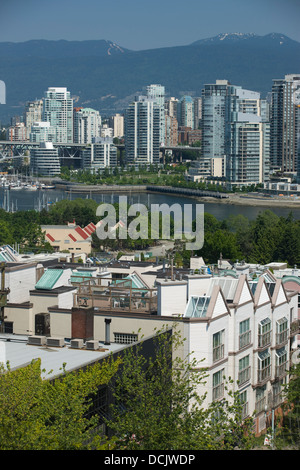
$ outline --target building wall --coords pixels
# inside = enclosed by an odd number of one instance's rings
[[[36,282],[36,265],[22,265],[14,267],[10,268],[7,268],[5,272],[5,287],[11,288],[7,298],[9,303],[20,303],[29,301],[29,290],[34,289]]]
[[[13,304],[8,304],[5,308],[5,315],[6,317],[5,322],[13,322],[13,333],[20,335],[29,335],[34,334],[34,318],[32,304],[25,305]]]
[[[64,309],[64,311],[62,306],[62,311],[57,311],[59,310],[54,311],[50,309],[50,332],[51,336],[55,337],[66,338],[72,338],[72,319],[71,310]]]

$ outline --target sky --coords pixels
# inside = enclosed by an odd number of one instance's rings
[[[36,39],[59,40],[91,40],[104,39],[112,41],[124,48],[135,50],[140,50],[187,45],[197,40],[215,36],[220,33],[228,33],[237,32],[264,35],[272,32],[281,33],[300,42],[300,0],[146,0],[0,0],[0,42],[20,42]]]

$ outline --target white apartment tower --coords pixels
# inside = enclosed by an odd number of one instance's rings
[[[25,106],[24,117],[24,121],[27,131],[27,135],[29,135],[30,134],[32,125],[36,122],[38,122],[42,121],[43,100],[37,100],[35,101],[31,101],[27,102]]]
[[[100,137],[101,129],[101,117],[99,111],[89,108],[74,108],[74,118],[73,129],[74,143],[86,144],[90,144],[93,138],[97,138]]]
[[[124,116],[120,114],[115,114],[117,115],[112,116],[110,125],[113,129],[113,137],[116,138],[122,138],[124,135]]]
[[[50,125],[54,127],[56,135],[55,142],[60,143],[73,143],[73,100],[70,95],[70,92],[64,87],[49,87],[45,94],[43,101],[43,109],[42,120],[45,121],[50,122]]]
[[[159,136],[160,140],[160,144],[161,146],[164,142],[165,138],[165,87],[159,84],[152,84],[147,87],[147,97],[154,100],[155,104],[157,104],[158,108],[159,108],[160,124],[159,123],[160,128],[160,132]]]
[[[125,144],[126,160],[128,164],[151,164],[159,162],[160,110],[154,100],[144,96],[138,96],[134,102],[130,104],[126,111],[125,118]]]

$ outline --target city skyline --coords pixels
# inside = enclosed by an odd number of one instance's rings
[[[87,0],[82,9],[82,3],[77,0],[52,1],[50,7],[48,3],[35,0],[29,0],[25,3],[18,0],[2,0],[1,5],[0,30],[0,42],[22,42],[34,39],[59,40],[89,40],[104,39],[112,41],[125,48],[133,50],[140,50],[187,45],[197,40],[212,37],[222,33],[252,33],[264,35],[274,32],[280,33],[300,42],[300,32],[298,26],[300,6],[296,0],[254,0],[250,2],[243,0],[213,0],[209,2],[189,0],[183,4],[177,0],[161,2],[153,0],[150,9],[136,0],[104,2],[93,0]],[[55,25],[51,19],[55,17]]]

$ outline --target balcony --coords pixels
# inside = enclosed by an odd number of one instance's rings
[[[224,397],[224,383],[221,383],[213,388],[213,401],[221,399]]]
[[[251,331],[248,331],[240,335],[239,336],[239,349],[242,349],[246,347],[250,344],[251,340]]]
[[[250,380],[251,374],[251,368],[250,366],[240,371],[239,372],[238,376],[239,386],[241,386],[246,383],[246,382]]]
[[[213,349],[213,362],[216,362],[224,358],[224,344],[222,344],[218,346],[214,348]]]
[[[288,361],[285,362],[279,365],[275,366],[275,376],[276,378],[280,378],[286,375],[287,375],[288,371]]]
[[[271,331],[270,331],[263,334],[259,334],[258,337],[258,347],[259,349],[263,349],[270,346],[271,342]]]
[[[133,287],[131,280],[123,279],[114,284],[114,280],[110,285],[102,285],[103,279],[94,278],[77,284],[78,288],[76,294],[74,294],[74,307],[96,308],[96,310],[110,312],[110,311],[127,312],[131,312],[145,314],[153,314],[157,312],[157,293],[156,289],[142,288]]]
[[[286,330],[285,330],[281,332],[276,334],[276,347],[280,347],[284,344],[285,344],[288,339],[288,336],[289,332],[287,328]]]
[[[266,401],[266,397],[262,397],[262,398],[257,401],[256,400],[255,407],[256,414],[258,414],[264,411],[265,411]]]
[[[298,319],[294,321],[290,324],[290,336],[294,336],[300,333],[300,319]]]
[[[258,370],[257,378],[257,382],[260,386],[261,385],[268,381],[271,377],[271,365],[268,365],[267,367]]]
[[[244,403],[243,402],[242,409],[242,419],[245,419],[248,415],[249,414],[248,407],[248,402]]]

